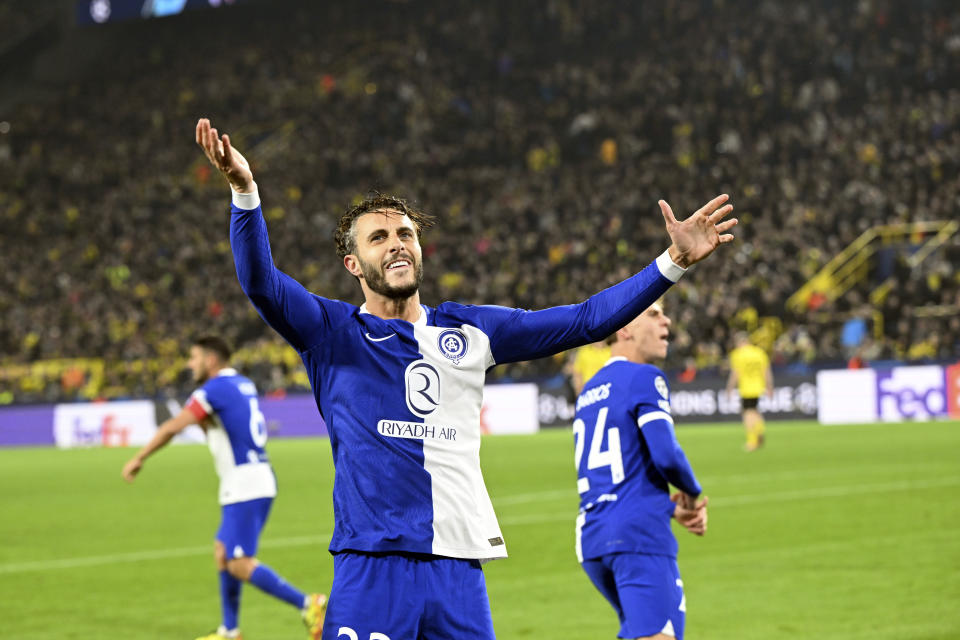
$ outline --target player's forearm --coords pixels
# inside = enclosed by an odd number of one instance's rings
[[[659,464],[655,463],[668,482],[690,496],[695,498],[700,495],[702,489],[682,451],[678,449],[676,454],[670,459]]]
[[[592,296],[578,307],[575,326],[581,338],[588,342],[594,342],[605,338],[637,316],[665,293],[683,274],[685,270],[673,263],[665,252],[654,262],[632,277]]]
[[[262,214],[258,192],[255,190],[250,193],[232,192],[230,235],[231,248],[233,252],[237,274],[241,287],[248,297],[264,300],[272,297],[276,289],[277,277],[265,222]]]
[[[148,457],[167,444],[173,438],[177,431],[171,427],[170,420],[160,425],[157,431],[148,443],[142,447],[136,456],[141,462],[146,460]]]
[[[537,311],[518,312],[512,319],[499,329],[495,337],[496,349],[494,356],[498,363],[539,358],[604,339],[634,318],[666,292],[686,271],[674,264],[664,254],[637,274],[594,295],[581,304],[554,307]]]
[[[665,422],[659,424],[655,421],[647,424],[643,428],[644,438],[648,445],[653,463],[668,482],[685,493],[695,497],[701,493],[702,489],[684,453],[673,436],[670,425]]]

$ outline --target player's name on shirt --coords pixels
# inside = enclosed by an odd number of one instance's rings
[[[382,435],[397,438],[426,439],[455,441],[457,433],[457,429],[453,427],[447,427],[423,423],[389,420],[380,420],[377,425],[377,430]]]
[[[576,411],[609,398],[612,385],[612,383],[606,383],[586,390],[577,398]]]

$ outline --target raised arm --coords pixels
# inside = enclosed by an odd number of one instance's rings
[[[273,260],[266,225],[261,212],[259,195],[249,163],[240,152],[233,148],[227,133],[220,136],[208,119],[199,119],[196,129],[196,140],[213,166],[217,168],[230,185],[232,193],[232,211],[230,229],[230,238],[238,277],[241,287],[265,321],[301,352],[319,342],[321,332],[329,323],[319,299],[312,295],[298,282],[275,267]]]
[[[734,208],[727,203],[728,195],[717,196],[684,221],[678,222],[668,204],[662,199],[659,204],[672,244],[659,258],[636,275],[593,296],[583,303],[534,311],[489,308],[492,321],[490,335],[494,362],[501,363],[539,358],[605,338],[637,316],[678,280],[689,266],[706,258],[720,245],[734,240],[728,232],[737,223],[736,219],[722,220]]]

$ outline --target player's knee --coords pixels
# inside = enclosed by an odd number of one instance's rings
[[[651,636],[647,636],[635,639],[636,640],[675,640],[675,636],[671,636],[661,633]]]
[[[224,545],[217,540],[214,545],[214,557],[218,571],[226,570],[227,566],[226,559],[226,551]]]
[[[230,559],[226,561],[226,570],[234,577],[243,581],[249,581],[250,577],[257,565],[256,559],[251,557],[241,557]]]

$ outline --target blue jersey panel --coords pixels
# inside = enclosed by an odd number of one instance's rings
[[[267,431],[265,421],[259,407],[259,401],[255,384],[244,376],[234,374],[213,376],[201,387],[208,402],[221,423],[227,435],[236,465],[268,461],[265,449],[267,438]]]
[[[411,412],[405,393],[404,372],[409,364],[422,359],[411,323],[399,320],[384,320],[354,308],[354,313],[332,331],[337,337],[301,354],[328,429],[336,471],[333,494],[335,521],[330,550],[431,552],[433,535],[433,507],[430,474],[424,469],[423,441],[398,429],[398,435],[411,437],[384,437],[378,428],[381,418],[398,423],[424,423],[423,418]]]
[[[574,432],[581,514],[578,525],[579,553],[582,559],[598,558],[610,553],[631,552],[676,556],[677,545],[669,524],[675,505],[670,501],[668,481],[658,466],[643,429],[658,429],[672,438],[672,420],[669,414],[669,390],[663,373],[657,367],[632,363],[624,359],[607,363],[586,385],[577,400]],[[641,428],[637,420],[656,416]]]

